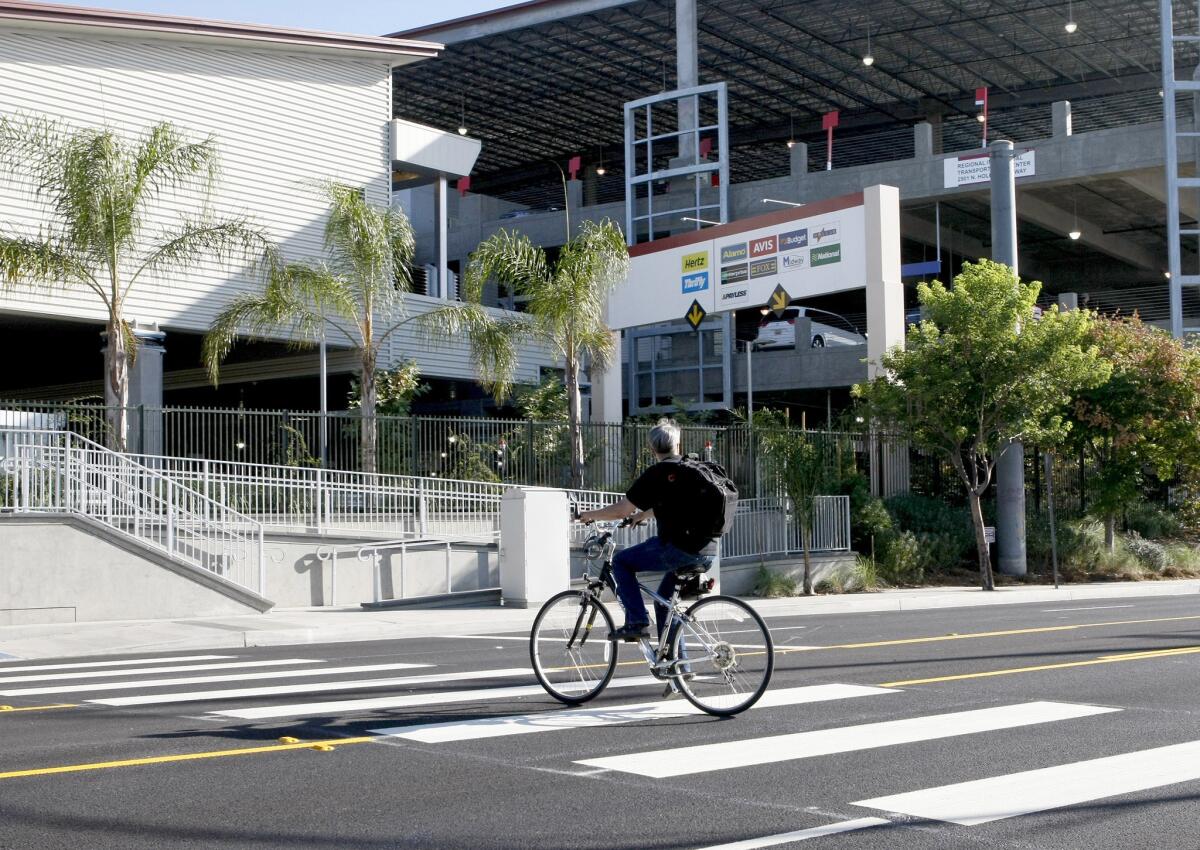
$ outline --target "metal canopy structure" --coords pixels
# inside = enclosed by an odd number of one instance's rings
[[[981,143],[973,90],[989,87],[989,136],[1023,140],[1049,136],[1049,103],[1071,100],[1076,133],[1162,120],[1157,5],[1143,0],[911,0],[815,0],[697,0],[701,82],[725,81],[729,87],[732,183],[779,176],[788,172],[788,138],[808,143],[811,168],[822,168],[826,156],[820,116],[834,109],[842,113],[834,150],[834,168],[912,155],[912,124],[929,120],[940,133],[940,150],[966,149]],[[674,88],[674,0],[537,0],[491,13],[395,34],[399,37],[432,39],[447,44],[440,59],[397,70],[395,116],[450,129],[464,123],[484,143],[472,190],[517,198],[553,171],[550,163],[578,155],[607,164],[597,200],[619,200],[624,182],[621,175],[622,103]],[[1176,8],[1177,27],[1195,26],[1196,8]],[[1073,34],[1065,30],[1069,16],[1079,25]],[[873,65],[862,63],[869,47]]]

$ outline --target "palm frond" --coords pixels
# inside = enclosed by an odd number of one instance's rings
[[[531,323],[528,319],[515,317],[497,317],[477,303],[463,302],[441,307],[424,314],[417,319],[431,344],[437,345],[465,338],[470,347],[472,362],[481,385],[499,401],[503,401],[511,392],[519,362],[518,351],[520,342],[530,338]]]
[[[290,328],[299,339],[298,344],[310,343],[320,338],[323,327],[323,319],[308,302],[297,298],[286,285],[268,285],[263,292],[256,294],[244,294],[233,299],[214,319],[202,343],[202,360],[214,387],[218,382],[220,366],[239,338],[264,339]]]
[[[536,287],[545,285],[549,278],[546,255],[544,250],[533,245],[526,235],[501,229],[479,245],[470,257],[463,281],[463,293],[466,300],[477,303],[481,300],[484,284],[491,278],[515,292],[523,294]]]
[[[186,187],[199,189],[207,196],[219,175],[219,160],[215,137],[211,135],[199,142],[189,142],[181,131],[170,122],[160,122],[151,128],[134,153],[134,168],[135,180],[131,193],[139,203],[155,198],[165,191]]]
[[[58,240],[53,237],[42,234],[40,239],[0,236],[0,288],[7,286],[32,285],[64,286],[79,284],[86,286],[98,294],[108,307],[109,301],[107,293],[80,259]]]
[[[152,248],[126,285],[126,291],[136,282],[142,273],[189,266],[204,258],[213,258],[225,263],[239,261],[247,263],[251,268],[268,270],[278,263],[277,250],[266,234],[243,218],[220,221],[195,220],[185,221],[178,231],[163,236],[158,244]]]

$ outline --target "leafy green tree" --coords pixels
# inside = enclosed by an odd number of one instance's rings
[[[164,224],[160,204],[181,199],[188,206],[205,204],[219,176],[218,146],[213,136],[190,142],[183,131],[167,121],[155,124],[137,139],[126,138],[110,128],[71,129],[46,119],[0,116],[0,163],[6,167],[6,182],[18,176],[35,197],[47,203],[49,215],[37,234],[20,234],[5,227],[0,234],[0,286],[24,286],[46,291],[78,289],[90,293],[104,306],[106,325],[104,381],[108,442],[113,449],[126,451],[128,431],[129,367],[139,344],[126,318],[126,304],[135,288],[149,286],[168,272],[186,270],[207,259],[232,267],[236,264],[269,265],[275,253],[267,234],[244,217],[218,219],[206,214],[185,214],[173,228]]]
[[[770,472],[767,476],[767,486],[773,483],[785,492],[792,503],[793,514],[801,531],[801,545],[804,567],[802,588],[805,595],[813,594],[811,558],[811,534],[815,497],[836,487],[840,481],[837,471],[827,454],[819,432],[809,432],[792,426],[783,414],[767,409],[755,410],[754,434]]]
[[[419,367],[415,361],[409,360],[390,369],[378,371],[376,376],[377,414],[396,417],[406,417],[410,415],[412,401],[429,391],[429,386],[421,382]],[[362,386],[358,380],[352,380],[348,401],[348,409],[361,409],[362,397]]]
[[[473,355],[483,384],[500,399],[510,392],[516,368],[516,341],[520,336],[538,340],[555,352],[565,365],[564,380],[567,395],[572,487],[582,487],[585,461],[581,422],[580,370],[589,361],[593,370],[603,371],[616,353],[612,335],[603,318],[609,292],[626,277],[628,266],[626,242],[619,227],[607,219],[599,224],[587,220],[561,249],[557,261],[551,265],[544,250],[533,245],[526,236],[502,229],[479,245],[472,254],[463,279],[464,310],[473,310],[479,319],[461,319],[451,310],[438,317],[449,331],[464,324],[470,336]],[[527,318],[495,319],[482,312],[481,299],[485,282],[493,279],[524,299]]]
[[[1070,427],[1064,412],[1079,390],[1096,386],[1106,380],[1110,369],[1087,340],[1093,317],[1088,312],[1049,310],[1035,321],[1034,308],[1041,284],[1021,282],[1010,267],[983,259],[975,264],[965,263],[951,290],[939,282],[919,285],[918,292],[925,319],[907,335],[907,349],[893,348],[880,359],[884,374],[854,388],[854,395],[865,402],[876,427],[906,435],[915,445],[940,455],[952,465],[969,499],[982,585],[988,591],[995,586],[985,536],[981,499],[990,484],[999,454],[1011,441],[1028,441],[1048,448],[1062,442]]]
[[[405,315],[403,295],[411,290],[411,266],[416,244],[409,220],[401,209],[369,204],[360,188],[329,181],[320,186],[330,205],[323,233],[327,259],[274,264],[262,292],[238,296],[217,316],[203,342],[203,359],[214,384],[218,381],[220,365],[240,336],[264,338],[288,328],[304,344],[313,344],[333,330],[351,341],[359,354],[360,436],[362,470],[371,473],[377,472],[377,365],[381,348],[400,327],[422,317]]]
[[[1172,338],[1167,332],[1133,319],[1097,319],[1090,328],[1088,340],[1112,369],[1108,379],[1079,393],[1070,409],[1070,446],[1084,451],[1095,463],[1099,473],[1089,480],[1090,509],[1105,522],[1105,542],[1110,552],[1114,551],[1116,517],[1141,499],[1143,486],[1151,475],[1168,481],[1181,471],[1200,467],[1200,354]]]

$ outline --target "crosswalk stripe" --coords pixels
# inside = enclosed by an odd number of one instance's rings
[[[754,850],[826,836],[891,824],[889,820],[871,817],[852,820],[811,828],[706,847],[698,850]]]
[[[539,695],[551,699],[541,685],[530,685],[432,693],[301,704],[257,707],[209,712],[209,715],[250,720],[319,715],[383,709],[419,707],[452,703],[488,701]],[[610,682],[608,688],[615,688],[650,685],[662,685],[661,681],[651,676],[618,678]]]
[[[871,749],[1085,717],[1121,711],[1116,708],[1039,701],[1013,705],[773,736],[583,760],[579,764],[658,778],[670,777]]]
[[[35,681],[59,681],[101,677],[106,676],[125,676],[146,675],[181,672],[194,672],[223,669],[250,669],[262,667],[323,663],[319,659],[288,658],[268,660],[225,662],[209,664],[131,668],[116,670],[98,670],[79,672],[8,677],[0,677],[0,686]]]
[[[258,680],[326,676],[423,668],[428,668],[435,665],[410,663],[386,664],[320,668],[306,668],[298,670],[276,670],[250,673],[242,672],[221,675],[112,682],[108,681],[4,691],[0,691],[1,696],[27,696],[63,693],[104,692],[122,690],[147,689],[185,685]]]
[[[133,666],[145,664],[204,661],[228,659],[236,657],[228,655],[196,655],[194,656],[183,656],[129,659],[111,661],[53,664],[42,665],[0,666],[0,675],[15,672],[25,672],[90,668],[101,668],[125,666]]]
[[[1200,779],[1200,740],[1185,743],[949,785],[860,801],[854,805],[969,826],[1188,781]]]
[[[375,734],[428,743],[439,743],[622,724],[643,721],[676,718],[702,713],[698,709],[681,699],[619,705],[547,711],[538,713],[474,719],[466,721],[416,725],[369,730]],[[829,684],[767,691],[752,708],[757,709],[901,693],[899,690],[857,685]]]
[[[402,677],[369,679],[348,681],[314,682],[300,684],[204,691],[149,694],[126,697],[117,697],[89,700],[89,703],[116,706],[153,705],[280,695],[302,694],[390,687],[414,686],[422,684],[530,675],[532,670],[525,668],[507,668],[491,670],[433,674]]]

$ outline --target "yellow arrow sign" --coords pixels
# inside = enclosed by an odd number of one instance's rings
[[[771,296],[767,307],[780,318],[791,302],[790,296],[779,284]]]
[[[697,330],[707,315],[706,312],[696,299],[694,300],[685,316],[685,320],[693,327],[693,330]]]

